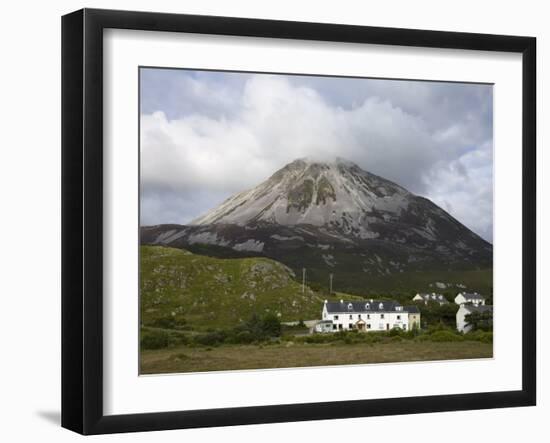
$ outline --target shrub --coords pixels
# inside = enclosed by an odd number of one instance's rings
[[[347,344],[351,344],[355,342],[355,340],[350,336],[346,336],[344,339],[344,343]]]
[[[462,336],[452,332],[448,330],[440,330],[442,331],[437,331],[432,334],[428,336],[430,341],[437,342],[450,342],[463,341],[463,337]]]
[[[488,311],[484,312],[473,312],[465,316],[465,320],[466,324],[470,326],[475,330],[488,331],[492,331],[493,327],[493,315],[492,311]]]
[[[253,342],[255,339],[253,335],[250,331],[245,330],[239,332],[232,337],[234,341],[232,342],[237,343],[248,344]]]
[[[370,343],[378,343],[382,341],[383,339],[383,335],[375,332],[376,333],[369,333],[365,334],[365,342]]]
[[[493,341],[493,333],[480,330],[475,330],[477,331],[470,332],[464,335],[464,339],[466,340],[477,341],[485,343],[492,343]]]
[[[430,335],[428,334],[422,334],[417,336],[413,339],[416,341],[422,342],[426,341],[430,341]]]
[[[392,328],[388,333],[389,336],[392,337],[399,336],[403,335],[404,331],[400,328],[396,327],[394,328]]]
[[[259,341],[257,342],[265,341],[273,337],[281,337],[281,324],[276,315],[270,313],[263,316],[253,314],[249,320],[237,326],[230,332],[231,340],[235,340],[235,342],[241,342],[240,339],[247,340],[250,335],[253,338],[249,342]],[[245,332],[248,334],[241,334]]]
[[[174,339],[169,333],[165,331],[153,330],[148,330],[146,331],[142,330],[141,333],[140,345],[141,349],[159,349],[167,347],[174,343]]]
[[[216,346],[224,342],[228,335],[223,331],[216,331],[214,332],[209,332],[204,334],[200,334],[193,337],[193,341],[197,344],[205,346]]]

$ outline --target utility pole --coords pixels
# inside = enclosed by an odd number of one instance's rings
[[[306,274],[306,270],[305,266],[302,270],[303,275],[302,284],[302,293],[305,293]]]
[[[333,275],[331,272],[329,275],[329,282],[330,280],[329,289],[329,294],[332,294],[333,290],[332,287],[333,289]]]

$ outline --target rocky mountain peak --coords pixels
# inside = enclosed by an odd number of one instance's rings
[[[363,170],[353,162],[340,158],[336,158],[330,161],[321,161],[308,158],[300,158],[286,165],[257,187],[232,196],[220,205],[192,222],[193,225],[223,224],[234,224],[243,225],[260,222],[289,226],[298,225],[307,225],[340,227],[347,231],[353,229],[362,236],[369,236],[368,228],[369,214],[381,212],[396,216],[408,205],[408,199],[413,196],[403,188],[396,184]]]

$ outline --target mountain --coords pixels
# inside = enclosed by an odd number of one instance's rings
[[[237,194],[206,214],[191,222],[192,225],[228,224],[247,225],[254,223],[267,223],[287,226],[308,225],[327,228],[362,238],[375,238],[379,235],[371,229],[372,222],[376,222],[380,215],[397,217],[408,207],[412,194],[394,183],[362,170],[355,164],[341,159],[328,163],[322,163],[299,159],[289,164],[274,174],[270,178],[253,189]]]
[[[304,266],[311,281],[325,285],[328,273],[334,273],[343,290],[364,293],[383,282],[382,287],[394,286],[406,289],[412,273],[455,272],[483,270],[492,268],[492,246],[428,199],[413,194],[397,184],[361,169],[357,164],[341,159],[325,163],[300,158],[285,166],[255,188],[234,195],[217,207],[186,225],[162,225],[141,228],[141,240],[143,244],[157,244],[190,249],[195,252],[222,257],[266,256],[284,263],[299,274]]]

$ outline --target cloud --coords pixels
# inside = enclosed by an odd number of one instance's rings
[[[231,194],[253,187],[292,160],[302,157],[325,159],[340,156],[358,163],[362,168],[396,182],[413,192],[431,199],[486,239],[492,240],[492,93],[491,86],[378,80],[326,78],[317,77],[182,71],[148,70],[142,77],[141,154],[142,200],[142,223],[185,223],[218,204]]]

